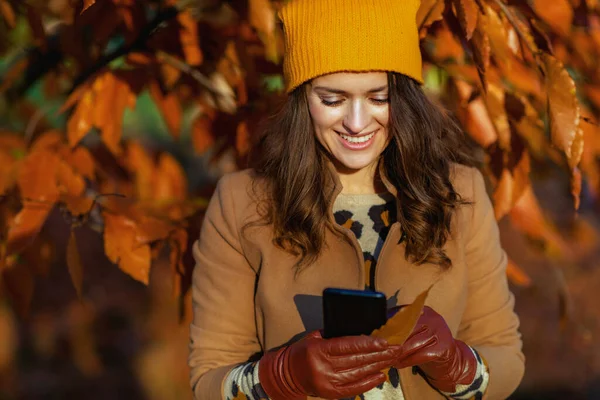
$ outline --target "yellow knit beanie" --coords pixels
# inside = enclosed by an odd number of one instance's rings
[[[422,83],[422,64],[416,15],[421,0],[288,0],[278,15],[283,22],[285,39],[284,76],[288,93],[306,81],[321,75],[336,72],[390,71],[402,73]]]

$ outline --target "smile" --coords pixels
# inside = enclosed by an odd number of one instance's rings
[[[365,136],[357,137],[351,136],[336,132],[340,136],[345,140],[351,143],[363,143],[368,141],[374,136],[377,131],[375,131]]]

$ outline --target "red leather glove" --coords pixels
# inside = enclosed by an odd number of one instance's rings
[[[295,343],[267,353],[261,359],[259,365],[259,380],[264,391],[272,400],[286,400],[305,399],[308,395],[328,399],[337,399],[359,395],[383,383],[387,378],[381,371],[394,365],[394,352],[389,347],[387,341],[366,336],[350,336],[328,339],[323,339],[319,331],[313,331]]]
[[[413,331],[402,346],[392,346],[395,350],[397,355],[395,367],[399,369],[416,365],[426,376],[430,384],[441,391],[449,393],[455,392],[457,384],[469,385],[473,382],[477,368],[477,361],[471,349],[464,342],[454,339],[443,317],[426,305]],[[396,307],[387,313],[393,315],[400,307]]]

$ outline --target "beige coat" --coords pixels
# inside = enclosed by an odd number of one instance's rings
[[[244,223],[257,217],[256,205],[248,194],[252,177],[252,169],[225,175],[220,181],[209,205],[199,239],[192,248],[196,263],[193,279],[193,319],[191,333],[189,364],[191,368],[191,382],[196,399],[220,399],[222,383],[229,369],[254,355],[274,348],[297,338],[307,331],[320,328],[322,315],[320,297],[324,288],[330,286],[363,289],[365,281],[362,250],[351,231],[340,226],[334,225],[347,239],[342,239],[327,231],[327,245],[317,261],[295,279],[292,267],[296,258],[272,245],[272,228],[268,226],[252,227],[242,236],[240,230]],[[376,289],[386,294],[389,306],[411,303],[418,294],[435,282],[426,303],[444,317],[454,336],[475,348],[489,363],[490,379],[485,399],[505,399],[517,388],[524,372],[524,359],[517,315],[513,312],[514,298],[507,285],[506,273],[507,257],[500,245],[498,228],[481,173],[475,169],[458,165],[453,168],[452,179],[454,187],[465,199],[474,201],[474,205],[462,206],[454,215],[452,224],[453,234],[444,247],[453,264],[450,270],[443,272],[438,266],[429,264],[418,266],[405,261],[403,244],[397,244],[400,238],[399,221],[392,225],[378,260],[375,279]],[[414,375],[411,368],[400,370],[402,391],[407,400],[443,399],[420,375]],[[335,196],[342,190],[338,178],[330,184]],[[389,182],[384,182],[392,194],[396,192]]]

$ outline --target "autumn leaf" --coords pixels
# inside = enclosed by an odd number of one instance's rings
[[[182,117],[182,113],[181,106],[177,97],[174,92],[164,94],[160,86],[157,82],[152,82],[149,86],[150,94],[161,113],[169,131],[174,139],[179,139],[181,129]]]
[[[503,22],[500,17],[493,8],[486,4],[485,7],[487,19],[486,31],[488,35],[492,53],[497,64],[501,66],[504,71],[508,70],[512,65],[512,60],[513,56],[509,46],[508,32]]]
[[[7,24],[10,28],[14,28],[16,25],[16,16],[12,7],[8,1],[9,0],[0,0],[0,12],[3,16]]]
[[[81,11],[81,13],[82,13],[95,4],[96,0],[83,0],[83,7]]]
[[[200,50],[197,23],[191,14],[189,10],[187,10],[178,14],[177,19],[181,26],[180,33],[180,40],[186,62],[193,67],[202,64],[203,58],[202,54]]]
[[[532,283],[531,279],[512,259],[508,258],[507,269],[507,275],[509,280],[515,284],[522,287],[530,287]]]
[[[514,183],[512,175],[508,169],[504,168],[501,175],[500,179],[497,184],[493,194],[494,212],[496,220],[500,220],[505,215],[509,212],[513,205],[512,198],[513,200],[513,189]]]
[[[120,269],[134,279],[147,285],[149,280],[150,267],[151,263],[151,253],[149,244],[139,245],[136,241],[136,227],[135,222],[122,215],[114,215],[108,212],[104,212],[103,215],[105,223],[104,234],[104,244],[105,252],[110,261],[118,265]]]
[[[192,142],[194,149],[196,153],[201,154],[208,150],[214,143],[215,141],[212,130],[212,120],[207,116],[204,115],[197,118],[194,122],[192,128]]]
[[[473,54],[473,58],[476,65],[479,77],[484,91],[487,91],[487,80],[486,75],[489,69],[491,49],[490,40],[487,31],[487,26],[488,24],[486,15],[480,14],[477,20],[477,26],[472,37],[469,41],[469,44]]]
[[[420,316],[429,292],[433,286],[432,284],[430,287],[417,296],[415,300],[409,305],[403,307],[380,328],[375,330],[371,334],[371,336],[386,339],[390,345],[402,345],[411,333],[415,326]]]
[[[445,9],[445,4],[444,0],[423,0],[420,4],[417,14],[416,19],[417,25],[420,31],[423,30],[429,26],[434,22],[443,19],[443,13]]]
[[[241,122],[238,126],[236,132],[236,150],[240,156],[245,156],[249,152],[250,148],[250,135],[248,129],[247,123]]]
[[[479,12],[479,9],[475,1],[476,0],[455,0],[453,1],[455,12],[461,25],[465,34],[466,39],[470,40],[477,25],[477,20]]]
[[[545,85],[547,93],[547,103],[550,120],[550,124],[552,143],[558,148],[565,153],[570,167],[573,168],[579,163],[583,149],[583,133],[580,127],[580,107],[577,99],[575,83],[560,61],[548,54],[543,54],[542,57],[545,76]]]
[[[531,0],[532,7],[542,20],[552,27],[556,31],[562,35],[567,36],[571,29],[574,12],[571,5],[568,0],[554,0],[550,1],[544,0]]]
[[[580,197],[582,181],[582,175],[579,168],[573,168],[571,176],[571,193],[574,199],[574,206],[575,210],[578,210],[580,205]]]
[[[496,129],[498,136],[498,143],[501,149],[505,151],[510,151],[511,132],[505,108],[505,94],[503,88],[498,85],[489,83],[487,92],[485,96],[485,100],[489,115]]]
[[[176,161],[174,157],[167,153],[162,153],[159,157],[158,163],[154,177],[155,179],[154,184],[153,199],[160,201],[166,201],[181,200],[185,199],[187,192],[187,181],[183,170],[180,164]]]
[[[473,87],[467,83],[461,80],[454,80],[455,84],[461,104],[457,111],[457,115],[468,133],[482,148],[486,148],[498,140],[498,135],[489,114],[483,99],[480,95],[469,101],[473,93]]]
[[[274,7],[269,0],[249,0],[248,11],[249,9],[249,22],[257,31],[260,38],[265,45],[266,58],[274,63],[278,63],[279,57],[277,44],[276,27],[276,19]]]
[[[33,240],[41,228],[59,196],[59,192],[56,178],[61,161],[55,154],[47,151],[37,151],[29,154],[24,161],[19,172],[17,183],[22,197],[23,207],[9,225],[7,244],[7,256],[24,249]]]
[[[68,270],[73,284],[79,298],[83,297],[82,296],[83,274],[83,268],[79,252],[77,245],[76,236],[72,227],[70,234],[69,239],[67,246],[66,258]]]

